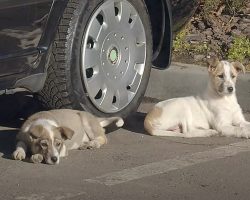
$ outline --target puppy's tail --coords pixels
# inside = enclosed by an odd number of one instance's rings
[[[118,127],[122,127],[124,124],[124,122],[122,118],[120,117],[111,117],[109,118],[98,118],[98,120],[100,124],[102,127],[106,127],[111,124],[115,122],[116,126]]]

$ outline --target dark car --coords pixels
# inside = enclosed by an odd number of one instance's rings
[[[0,90],[6,90],[16,88],[24,88],[36,94],[38,99],[49,108],[66,108],[83,109],[100,116],[115,115],[125,116],[138,107],[146,89],[152,64],[157,68],[164,69],[170,65],[172,42],[175,33],[190,19],[198,4],[198,0],[91,0],[1,0],[0,5]]]

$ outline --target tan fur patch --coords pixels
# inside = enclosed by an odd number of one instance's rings
[[[38,138],[41,139],[46,139],[50,140],[50,138],[51,140],[50,135],[46,129],[41,125],[34,125],[36,126],[32,126],[29,131],[32,137]]]
[[[221,74],[225,73],[224,72],[224,68],[222,63],[220,62],[219,62],[216,67],[214,71],[213,72],[214,77],[215,76]]]
[[[237,61],[235,62],[233,62],[231,63],[234,68],[235,69],[237,74],[241,72],[245,73],[246,70],[244,65],[241,63]]]
[[[97,140],[102,147],[103,144],[107,144],[107,139],[105,135],[105,137],[101,136],[98,137],[94,139]]]
[[[153,124],[155,120],[159,119],[162,115],[162,108],[156,107],[154,107],[147,115],[144,122],[144,127],[147,132],[151,135],[153,135],[154,124]]]
[[[216,68],[219,63],[219,59],[217,57],[213,56],[207,60],[208,64],[208,70],[209,72],[213,72]]]
[[[218,75],[220,75],[224,74],[224,70],[223,65],[221,62],[219,62],[214,70],[215,71],[210,72],[210,76],[211,80],[213,83],[214,87],[216,91],[219,91],[222,83],[222,79],[218,78]]]
[[[57,135],[57,138],[64,139],[64,140],[71,139],[72,139],[73,135],[74,135],[74,131],[71,129],[67,127],[61,126],[62,127],[57,127],[53,128],[53,131],[56,138]]]

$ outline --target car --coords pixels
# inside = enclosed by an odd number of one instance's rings
[[[40,100],[47,108],[69,108],[89,111],[98,116],[109,116],[116,115],[124,117],[137,109],[144,95],[148,82],[152,65],[159,69],[165,69],[170,65],[171,57],[172,42],[175,35],[189,20],[198,6],[198,0],[21,0],[6,0],[0,2],[0,90],[3,91],[24,88],[35,94],[36,98]]]

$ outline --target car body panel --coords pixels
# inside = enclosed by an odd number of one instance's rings
[[[61,16],[65,8],[67,1],[63,0],[5,0],[0,2],[0,77],[0,90],[3,89],[15,87],[17,81],[27,77],[30,75],[45,72],[47,54],[49,47],[54,39],[54,36]],[[32,90],[32,88],[26,88]]]
[[[153,58],[153,64],[155,68],[160,69],[165,69],[170,65],[171,61],[171,57],[172,45],[173,39],[178,31],[187,23],[195,11],[198,6],[199,0],[158,0],[157,5],[155,0],[144,0],[148,8],[149,14],[151,19],[153,39],[153,45],[154,49],[153,50],[154,53]]]
[[[24,86],[33,92],[39,90],[39,87],[33,87],[36,77],[46,77],[47,64],[50,47],[53,42],[59,21],[69,0],[2,0],[0,3],[0,90]],[[144,0],[148,8],[151,20],[154,45],[154,57],[153,64],[160,69],[165,69],[170,63],[171,59],[172,39],[176,33],[190,18],[198,4],[198,0],[156,0]],[[38,79],[39,85],[43,86],[42,81]],[[30,79],[32,84],[26,86]]]
[[[43,34],[48,16],[53,0],[39,0],[41,1],[33,0],[23,0],[21,1],[17,0],[7,1],[0,2],[0,59],[1,63],[0,72],[0,77],[8,76],[17,74],[22,73],[29,70],[33,65],[38,57],[39,52],[37,48],[42,35]]]

